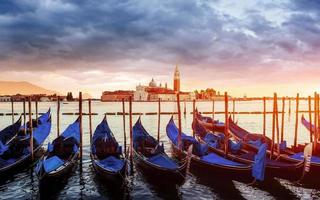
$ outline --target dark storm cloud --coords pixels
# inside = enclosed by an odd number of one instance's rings
[[[195,1],[151,1],[87,0],[52,1],[46,0],[2,0],[0,6],[0,61],[4,62],[14,60],[18,63],[15,68],[23,69],[30,62],[35,69],[49,70],[91,66],[90,63],[99,62],[109,63],[108,68],[118,70],[113,64],[125,60],[133,61],[148,60],[171,65],[177,62],[183,65],[198,66],[208,68],[216,66],[233,69],[245,70],[263,64],[265,58],[280,59],[298,59],[302,51],[312,52],[319,47],[319,27],[316,26],[318,17],[314,16],[308,16],[308,11],[317,13],[318,1],[304,1],[302,6],[298,0],[293,4],[284,4],[270,3],[259,6],[260,10],[253,8],[247,11],[243,19],[239,19],[226,12],[215,7],[215,3],[203,0]],[[260,9],[269,9],[280,8],[289,13],[294,12],[286,21],[277,26],[264,16]],[[89,65],[76,65],[79,61]],[[0,63],[1,69],[8,66]],[[304,9],[300,12],[299,5]],[[93,66],[98,68],[103,66]]]

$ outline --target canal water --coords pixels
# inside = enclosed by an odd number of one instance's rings
[[[208,183],[198,179],[190,175],[184,184],[179,187],[167,187],[164,185],[159,186],[155,180],[150,181],[134,168],[134,173],[127,177],[124,185],[120,187],[107,183],[97,176],[92,169],[89,153],[89,123],[88,116],[83,116],[84,144],[84,151],[82,171],[78,169],[70,176],[66,182],[52,186],[52,188],[44,190],[39,190],[37,177],[32,169],[26,169],[7,179],[0,180],[0,199],[312,199],[316,199],[320,198],[320,190],[316,189],[303,188],[298,184],[279,179],[264,184],[250,185],[235,181],[227,181],[219,179],[212,180]],[[93,129],[102,121],[105,112],[122,112],[122,103],[92,102],[92,112],[98,114],[93,116]],[[234,116],[239,125],[254,133],[261,133],[263,116],[259,114],[243,114]],[[291,107],[291,115],[288,114],[288,101],[284,107],[286,111],[285,120],[284,136],[289,145],[293,143],[293,139],[295,122],[295,102],[293,101]],[[123,135],[123,129],[122,116],[116,115],[108,115],[107,118],[110,126],[117,140],[122,144],[124,140]],[[52,112],[52,126],[51,133],[46,143],[53,140],[56,136],[56,111],[57,107],[55,102],[39,102],[39,112],[46,112],[50,107]],[[261,101],[244,101],[236,103],[235,111],[263,111],[263,106]],[[141,115],[142,123],[150,134],[156,137],[157,129],[157,115]],[[156,102],[133,102],[133,112],[157,112],[158,108]],[[186,103],[187,114],[182,116],[182,127],[184,132],[191,134],[192,110],[192,103]],[[161,133],[160,140],[164,143],[166,151],[170,154],[170,148],[165,131],[165,127],[171,116],[169,115],[161,115]],[[61,113],[73,113],[78,112],[78,102],[69,102],[67,103],[61,103]],[[61,115],[60,120],[60,130],[61,132],[78,117],[74,115]],[[309,138],[308,131],[299,123],[298,129],[298,143],[308,142]],[[172,102],[164,102],[162,105],[162,112],[176,112],[177,108],[176,103]],[[198,102],[197,107],[199,111],[212,111],[212,102]],[[11,116],[0,116],[0,129],[2,129],[11,123]],[[0,103],[0,113],[11,113],[11,103]],[[271,113],[267,117],[267,135],[271,137]],[[215,107],[215,111],[224,111],[224,102],[216,102]],[[22,113],[22,103],[14,103],[15,112]],[[300,101],[300,110],[308,110],[307,101]],[[127,141],[129,141],[129,129],[128,116],[126,116],[126,125]],[[272,101],[267,101],[267,110],[272,112]],[[224,122],[224,114],[216,114],[215,117]],[[84,113],[88,111],[88,102],[83,102]],[[140,117],[136,115],[133,118],[133,124]],[[279,100],[279,111],[282,104]],[[183,111],[184,103],[181,103],[181,107]],[[232,110],[231,102],[228,110]],[[299,117],[299,122],[302,114],[300,112]],[[128,103],[125,110],[128,111]]]

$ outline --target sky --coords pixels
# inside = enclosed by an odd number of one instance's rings
[[[173,1],[135,0],[130,1],[116,0],[0,0],[0,80],[13,81],[27,81],[60,93],[84,91],[98,98],[104,90],[134,90],[139,83],[148,84],[152,77],[158,82],[172,87],[173,72],[176,64],[180,67],[181,79],[181,87],[185,92],[197,89],[214,88],[219,91],[225,91],[234,96],[272,96],[275,91],[279,96],[284,95],[294,96],[298,92],[302,95],[312,95],[315,90],[319,92],[320,78],[320,1],[314,0],[271,1],[261,0],[257,1],[249,0],[212,1],[202,0],[177,0]]]

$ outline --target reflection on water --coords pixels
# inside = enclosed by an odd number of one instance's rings
[[[168,184],[163,185],[159,185],[157,180],[151,180],[144,176],[134,167],[133,174],[129,174],[123,184],[119,185],[107,182],[95,174],[92,168],[89,153],[89,148],[88,117],[84,116],[83,124],[84,134],[84,153],[83,157],[82,172],[78,168],[65,182],[61,182],[44,188],[39,187],[38,180],[33,170],[25,169],[13,175],[0,178],[0,199],[95,199],[148,199],[152,198],[165,199],[280,199],[301,199],[320,198],[320,190],[304,188],[296,184],[284,180],[276,179],[269,182],[256,184],[252,186],[240,182],[217,179],[206,181],[189,176],[185,183],[179,187]],[[94,112],[99,114],[93,116],[93,127],[96,127],[102,119],[105,112],[122,112],[121,103],[109,103],[93,102],[92,108]],[[262,115],[235,115],[240,125],[253,132],[262,132]],[[118,141],[122,144],[124,140],[123,131],[122,116],[107,116],[108,121],[113,132]],[[56,137],[56,103],[39,103],[39,112],[45,112],[50,106],[53,113],[53,122],[51,134],[46,142],[51,141]],[[291,145],[293,141],[295,115],[291,113],[291,116],[286,115],[285,120],[285,138]],[[147,130],[156,137],[157,127],[157,115],[142,115],[142,121]],[[263,107],[261,102],[239,102],[236,106],[236,111],[262,111]],[[157,112],[157,103],[133,103],[133,112]],[[161,135],[160,140],[163,141],[167,152],[170,154],[170,148],[165,131],[165,127],[170,118],[170,115],[161,115]],[[192,108],[192,103],[187,103],[187,110],[188,114],[182,118],[183,131],[187,133],[191,133],[191,125],[192,115],[189,114]],[[61,115],[60,122],[60,131],[64,130],[67,126],[75,120],[76,116],[70,115]],[[77,103],[71,103],[67,104],[61,104],[61,112],[77,112],[78,107]],[[299,124],[299,142],[307,142],[309,138],[307,130]],[[164,112],[169,112],[176,111],[176,104],[167,102],[162,104],[162,108]],[[201,102],[196,104],[200,111],[211,111],[211,102]],[[0,130],[11,123],[11,116],[0,116]],[[0,103],[0,113],[10,113],[11,108],[10,103]],[[267,115],[267,135],[271,135],[271,115]],[[216,102],[215,107],[216,111],[223,111],[224,106],[223,102]],[[15,103],[15,112],[22,112],[22,104]],[[307,110],[307,102],[301,101],[300,105],[300,109]],[[126,121],[127,144],[129,139],[128,115]],[[224,114],[217,114],[215,115],[219,120],[224,120]],[[87,102],[84,102],[84,112],[87,112]],[[271,110],[272,103],[268,102],[267,109]],[[133,121],[137,120],[138,116],[133,116]],[[292,105],[292,113],[294,113],[294,109]]]

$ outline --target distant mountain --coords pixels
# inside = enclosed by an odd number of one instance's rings
[[[25,95],[36,94],[48,94],[46,95],[58,94],[57,92],[49,90],[46,89],[30,83],[28,82],[22,81],[24,82],[5,81],[0,81],[0,95],[10,95],[21,94]]]

